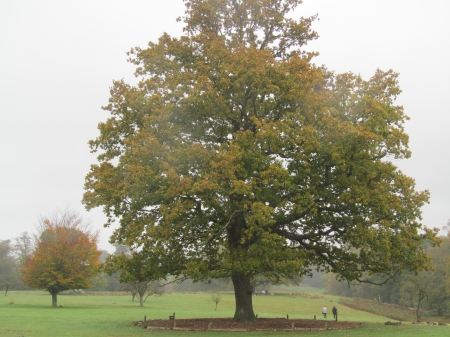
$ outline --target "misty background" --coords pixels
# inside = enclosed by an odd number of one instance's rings
[[[134,67],[126,62],[126,52],[136,46],[145,47],[149,41],[156,41],[164,31],[175,37],[181,35],[183,24],[175,21],[184,11],[183,0],[73,1],[39,0],[1,0],[0,5],[0,203],[1,224],[0,240],[10,239],[25,231],[33,232],[39,217],[68,208],[80,211],[100,233],[100,248],[112,251],[108,241],[112,228],[102,228],[106,220],[100,209],[86,212],[81,204],[85,176],[96,159],[86,143],[98,135],[97,124],[109,117],[100,107],[107,104],[113,78],[134,82]],[[448,63],[450,59],[450,2],[446,0],[430,0],[426,2],[415,0],[306,0],[296,10],[296,16],[310,16],[317,13],[320,19],[312,25],[321,37],[307,46],[307,50],[320,52],[315,62],[339,73],[350,71],[361,75],[366,79],[372,76],[377,68],[384,70],[393,69],[400,74],[400,86],[403,91],[397,101],[411,118],[405,125],[410,138],[411,159],[393,161],[404,173],[415,178],[418,190],[429,189],[431,194],[430,204],[423,208],[423,223],[429,227],[444,227],[450,217],[450,177],[448,172],[450,163],[449,121],[450,69]]]

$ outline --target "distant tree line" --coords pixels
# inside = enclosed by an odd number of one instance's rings
[[[4,290],[5,297],[11,289],[22,289],[37,288],[46,290],[55,295],[53,303],[56,307],[56,294],[62,291],[88,289],[92,291],[117,292],[130,292],[133,302],[137,296],[141,307],[149,296],[160,296],[164,291],[177,292],[198,292],[202,291],[217,292],[233,291],[231,278],[220,278],[202,282],[195,282],[188,278],[169,276],[164,275],[165,270],[158,270],[154,268],[156,261],[149,261],[148,257],[126,245],[115,243],[113,253],[97,250],[96,241],[96,234],[88,231],[82,218],[76,212],[66,211],[50,218],[41,218],[38,233],[33,236],[26,232],[10,240],[0,240],[0,289]],[[257,274],[252,280],[253,291],[258,294],[263,290],[270,290],[275,284],[292,285],[306,285],[326,288],[327,293],[335,295],[373,299],[382,303],[396,304],[416,309],[418,321],[424,311],[432,311],[441,316],[450,310],[450,229],[447,236],[440,236],[440,246],[424,243],[423,248],[432,264],[432,269],[415,272],[407,270],[386,282],[384,276],[368,275],[369,283],[351,283],[337,281],[335,274],[316,271],[309,277],[287,278],[280,277],[277,281]],[[58,286],[54,287],[55,279],[59,280]],[[62,281],[62,274],[66,279]]]
[[[401,274],[381,285],[365,283],[355,283],[339,282],[334,275],[330,273],[322,276],[324,286],[327,290],[327,293],[335,295],[371,299],[384,303],[395,304],[415,309],[419,321],[423,311],[431,311],[440,316],[450,310],[450,232],[445,236],[439,237],[442,241],[439,247],[425,246],[425,250],[431,260],[433,268],[432,270],[423,270],[416,273],[406,270]],[[380,276],[370,276],[371,282],[376,283],[381,281]]]
[[[10,289],[28,289],[28,287],[23,284],[21,280],[20,268],[23,266],[27,258],[31,253],[33,249],[33,245],[31,237],[27,232],[23,232],[21,235],[11,240],[0,240],[0,289],[5,290],[5,297]]]

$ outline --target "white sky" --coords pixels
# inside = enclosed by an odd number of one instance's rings
[[[90,154],[87,142],[98,135],[97,124],[106,119],[108,115],[99,108],[106,104],[113,79],[132,79],[134,67],[126,62],[126,52],[133,46],[145,47],[148,41],[155,41],[165,31],[174,36],[180,36],[182,25],[174,20],[184,12],[183,0],[132,0],[122,1],[102,0],[54,1],[0,0],[0,240],[14,238],[24,231],[32,232],[39,217],[67,207],[80,211],[100,233],[100,247],[112,251],[107,241],[112,229],[103,229],[105,218],[99,209],[87,213],[81,204],[84,180],[91,164],[95,163],[95,156]],[[450,0],[305,0],[298,10],[300,16],[309,16],[318,13],[320,18],[313,26],[320,36],[318,40],[310,44],[308,48],[321,53],[316,62],[338,72],[352,71],[368,79],[378,67],[384,70],[393,69],[401,74],[400,85],[403,91],[397,102],[405,106],[405,111],[412,119],[405,125],[410,138],[411,160],[395,162],[405,173],[415,178],[418,190],[429,189],[431,193],[431,203],[423,208],[424,224],[430,227],[443,227],[450,218],[450,175],[448,169],[450,162],[450,144],[448,138],[450,83]]]

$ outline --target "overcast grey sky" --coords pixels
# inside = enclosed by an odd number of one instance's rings
[[[91,164],[95,163],[95,156],[89,153],[87,142],[98,135],[97,124],[108,117],[100,108],[106,104],[113,79],[133,79],[134,68],[126,62],[126,52],[133,46],[145,47],[148,41],[155,41],[164,32],[177,36],[181,35],[182,24],[175,21],[185,10],[182,0],[73,1],[47,0],[0,0],[0,219],[1,223],[0,240],[13,238],[25,231],[32,232],[39,217],[67,207],[81,211],[92,223],[93,228],[100,230],[100,248],[111,250],[107,240],[112,230],[102,228],[105,219],[100,210],[86,212],[81,204],[84,180]],[[400,73],[400,85],[403,91],[397,102],[405,107],[405,111],[412,119],[405,125],[410,138],[411,160],[395,162],[405,173],[415,178],[418,190],[429,189],[431,193],[431,203],[423,208],[423,223],[430,227],[443,227],[450,217],[450,143],[448,139],[450,83],[450,0],[305,0],[297,11],[299,16],[308,16],[318,13],[320,19],[313,26],[321,37],[307,48],[321,53],[315,62],[337,72],[353,71],[368,79],[378,67],[383,70],[393,69]]]

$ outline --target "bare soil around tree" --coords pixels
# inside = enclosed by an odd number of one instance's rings
[[[327,330],[325,329],[341,330],[359,327],[362,324],[358,322],[339,321],[320,319],[296,319],[274,318],[259,318],[254,322],[235,322],[230,318],[198,318],[194,319],[177,319],[173,320],[165,319],[148,320],[144,322],[135,322],[134,325],[141,326],[148,329],[175,330],[204,331],[210,330],[213,331],[266,331],[297,330]]]

